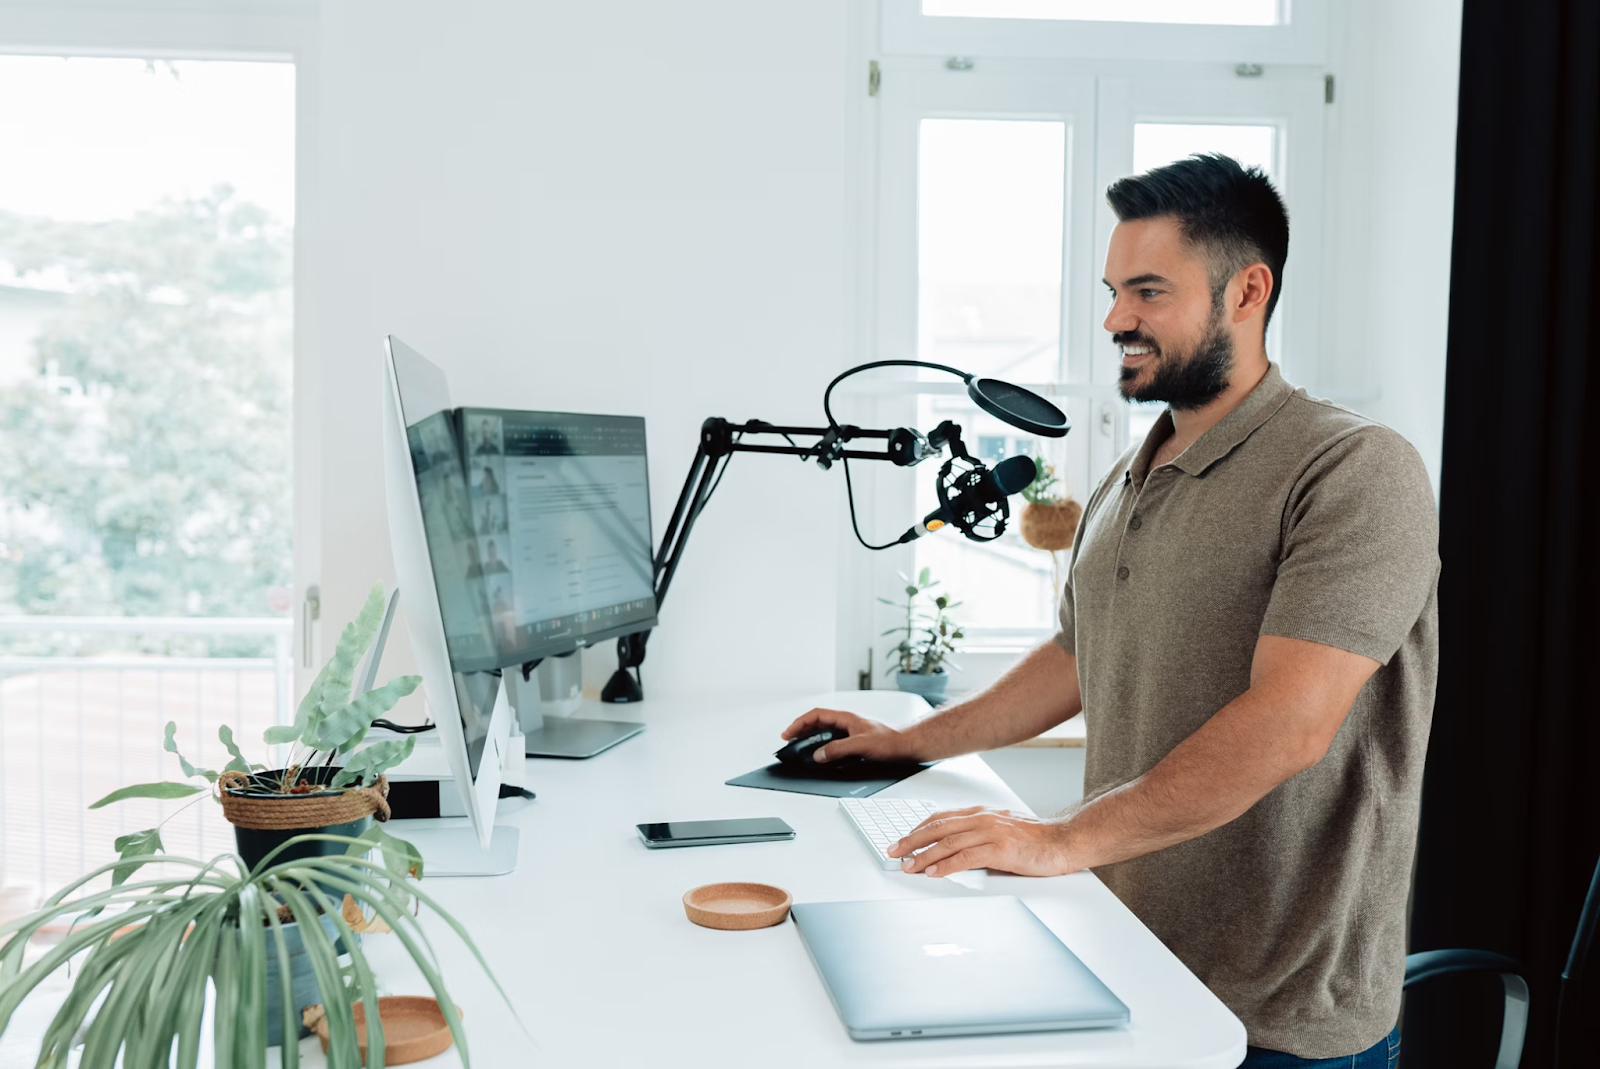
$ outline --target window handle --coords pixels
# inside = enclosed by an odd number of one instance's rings
[[[312,667],[313,649],[312,629],[314,624],[320,617],[320,585],[312,584],[307,587],[302,606],[302,666],[308,669]]]

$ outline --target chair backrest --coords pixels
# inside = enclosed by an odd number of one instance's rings
[[[1562,974],[1563,981],[1575,981],[1579,979],[1586,964],[1600,914],[1600,860],[1597,860],[1595,871],[1580,916],[1579,921],[1569,953],[1567,964]]]

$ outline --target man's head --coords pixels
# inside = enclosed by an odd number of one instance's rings
[[[1200,408],[1227,389],[1238,352],[1264,355],[1264,332],[1278,298],[1288,247],[1288,218],[1280,197],[1262,172],[1221,155],[1198,155],[1111,184],[1106,197],[1119,221],[1109,241],[1105,278],[1114,299],[1104,324],[1123,351],[1121,391],[1130,400],[1167,402],[1178,410]]]

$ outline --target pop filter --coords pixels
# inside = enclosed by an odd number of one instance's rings
[[[1064,437],[1070,429],[1070,422],[1064,413],[1044,398],[1026,389],[997,379],[972,377],[967,382],[967,392],[974,403],[988,413],[1015,427],[1046,437]]]

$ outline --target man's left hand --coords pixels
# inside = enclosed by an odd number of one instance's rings
[[[988,868],[1020,875],[1047,876],[1066,874],[1083,866],[1069,857],[1064,826],[1001,810],[978,806],[933,814],[888,850],[890,857],[903,857],[903,871],[941,877],[969,869]]]

